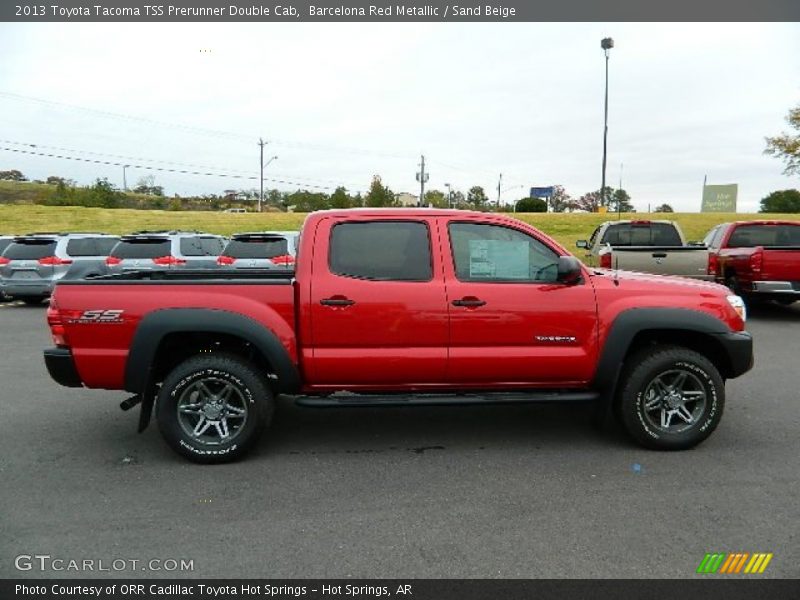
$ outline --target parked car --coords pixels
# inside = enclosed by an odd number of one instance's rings
[[[259,232],[234,234],[217,260],[218,265],[226,268],[241,269],[294,269],[299,232],[277,232]]]
[[[596,228],[589,240],[580,240],[576,243],[577,247],[585,249],[584,261],[587,265],[665,275],[676,275],[710,281],[715,278],[709,274],[709,253],[707,248],[701,245],[688,244],[678,224],[670,221],[629,220],[627,221],[608,221]]]
[[[747,299],[773,300],[785,304],[790,304],[800,299],[800,221],[776,221],[763,220],[727,223],[716,226],[706,235],[705,242],[711,250],[712,271],[716,279]]]
[[[0,286],[8,296],[20,299],[29,304],[38,304],[52,293],[53,288],[58,281],[102,275],[106,272],[104,261],[110,250],[120,238],[100,233],[61,233],[30,233],[13,238],[0,259]]]
[[[227,208],[229,209],[225,209],[221,212],[240,214],[247,213],[247,210],[244,208]]]
[[[14,236],[6,235],[0,235],[0,258],[7,246],[13,241]],[[3,290],[2,286],[2,282],[0,280],[0,302],[4,302],[10,299],[10,296],[7,296]]]
[[[106,264],[111,274],[128,271],[178,269],[209,269],[218,267],[216,260],[226,245],[225,237],[197,232],[173,231],[142,231],[134,234],[122,236],[106,260]]]
[[[749,371],[753,361],[751,336],[745,330],[744,303],[726,288],[715,283],[588,269],[556,242],[529,225],[500,214],[430,209],[356,209],[313,212],[303,224],[297,270],[286,274],[275,270],[136,273],[58,285],[47,314],[55,346],[43,353],[50,375],[62,385],[125,390],[134,395],[121,405],[126,409],[141,403],[139,430],[146,428],[155,400],[160,431],[173,450],[197,462],[222,462],[243,455],[271,420],[277,394],[295,394],[304,406],[386,406],[526,402],[595,402],[599,414],[617,414],[628,433],[645,447],[668,450],[691,448],[709,436],[719,423],[725,401],[725,381]]]

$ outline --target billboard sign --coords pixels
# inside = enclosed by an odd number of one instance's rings
[[[548,187],[530,187],[530,198],[549,198],[553,196],[554,190],[553,185]]]
[[[738,189],[738,184],[729,184],[725,185],[706,185],[703,189],[703,194],[701,212],[736,212]]]

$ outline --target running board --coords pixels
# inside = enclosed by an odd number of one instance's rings
[[[499,404],[523,404],[547,402],[589,402],[598,400],[600,396],[599,392],[580,390],[582,391],[505,393],[469,394],[425,394],[403,395],[373,395],[337,394],[326,396],[297,396],[294,403],[298,406],[316,408],[371,407],[430,406],[486,405]]]

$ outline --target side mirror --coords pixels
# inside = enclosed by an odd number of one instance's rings
[[[576,243],[576,247],[579,248],[585,249],[589,248],[589,245],[587,240],[577,240]]]
[[[576,258],[572,256],[562,256],[558,258],[557,277],[557,281],[561,283],[570,284],[578,283],[582,276],[582,269],[581,262]]]

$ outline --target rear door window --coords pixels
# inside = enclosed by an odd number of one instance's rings
[[[171,245],[169,239],[155,239],[141,238],[143,239],[124,240],[120,241],[113,249],[111,255],[117,258],[124,259],[132,259],[155,258],[163,256],[167,256],[171,254]]]
[[[26,241],[14,242],[8,246],[3,255],[6,258],[13,260],[35,260],[54,255],[56,245],[56,241],[52,240],[24,240]]]
[[[601,243],[613,246],[681,246],[682,242],[676,228],[672,225],[667,223],[622,223],[609,225]]]
[[[389,221],[378,222],[356,222],[336,224],[331,232],[329,265],[331,272],[345,277],[381,281],[430,281],[433,272],[429,233],[427,225],[419,222]]]

